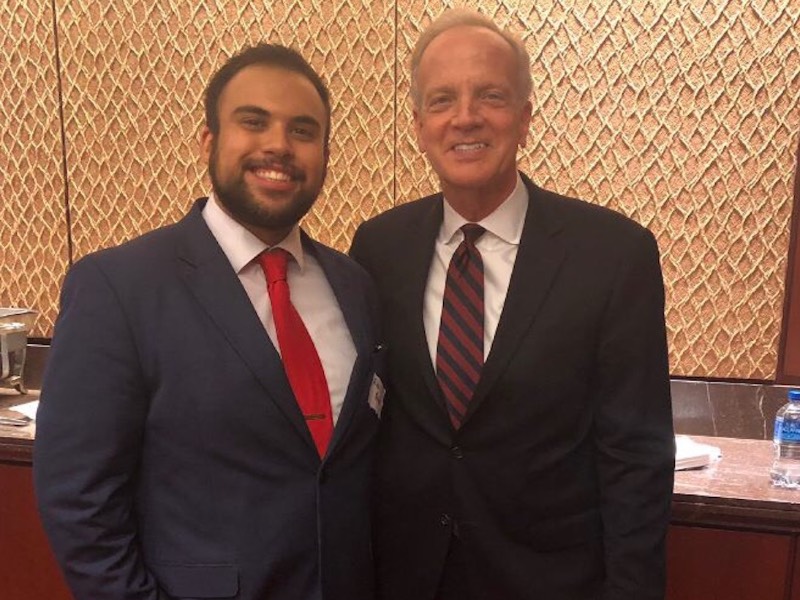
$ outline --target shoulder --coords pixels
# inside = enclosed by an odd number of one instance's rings
[[[303,245],[306,251],[310,252],[323,266],[327,271],[332,269],[338,272],[340,276],[344,276],[352,278],[365,284],[371,283],[371,280],[365,269],[353,259],[347,255],[333,248],[315,240],[303,233]]]
[[[378,318],[378,309],[377,292],[372,278],[364,268],[353,259],[339,251],[314,240],[303,233],[303,248],[312,255],[320,265],[339,300],[351,302],[356,306],[362,306],[370,316],[373,326],[377,328]]]
[[[442,194],[435,194],[394,207],[362,223],[356,231],[349,253],[361,264],[381,263],[406,255],[412,245],[426,244],[434,239],[442,219]],[[373,268],[368,266],[368,271],[373,272]]]
[[[553,229],[563,230],[571,240],[580,245],[601,245],[606,248],[654,241],[652,234],[648,229],[631,218],[616,210],[579,199],[563,195],[539,187],[527,180],[530,201],[529,208],[529,221],[543,220],[545,226]]]
[[[153,230],[114,246],[95,251],[84,256],[75,263],[75,268],[83,263],[90,262],[100,266],[112,267],[133,264],[139,262],[148,263],[165,259],[166,250],[175,246],[175,233],[176,223]]]
[[[441,210],[442,195],[438,193],[398,205],[367,220],[359,227],[359,231],[374,231],[383,233],[388,231],[416,225],[423,218],[431,213],[431,211]]]
[[[68,279],[80,279],[101,277],[109,282],[114,282],[120,285],[144,286],[156,281],[172,270],[169,267],[175,263],[182,237],[181,232],[186,226],[187,217],[179,222],[163,226],[126,241],[118,245],[98,250],[83,256],[72,265],[68,274]]]

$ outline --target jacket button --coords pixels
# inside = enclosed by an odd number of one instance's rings
[[[452,519],[451,518],[448,514],[442,514],[440,517],[440,521],[439,521],[441,526],[445,527],[450,525]]]
[[[451,453],[454,458],[458,459],[462,459],[464,455],[460,446],[453,446],[451,449]]]

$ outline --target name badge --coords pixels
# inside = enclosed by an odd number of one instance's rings
[[[368,401],[369,405],[376,414],[379,419],[380,419],[383,406],[384,397],[386,391],[383,383],[376,373],[375,375],[374,373],[368,397]]]

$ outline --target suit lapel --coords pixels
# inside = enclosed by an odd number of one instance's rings
[[[409,400],[408,408],[419,414],[418,423],[427,430],[430,435],[446,443],[452,435],[452,426],[448,417],[444,399],[439,386],[431,359],[424,326],[423,311],[425,292],[436,241],[443,218],[443,199],[441,194],[436,194],[424,208],[421,218],[412,225],[406,233],[405,238],[408,242],[404,249],[405,253],[399,263],[396,279],[397,283],[395,294],[398,306],[408,307],[407,318],[399,319],[404,330],[402,336],[407,341],[409,354],[414,356],[418,362],[419,371],[428,390],[429,395]],[[405,346],[399,351],[406,351]]]
[[[203,201],[198,201],[188,215],[177,225],[181,238],[178,254],[181,275],[186,284],[237,353],[262,385],[266,394],[281,410],[316,456],[316,448],[297,405],[284,371],[279,354],[272,344],[236,274],[202,218]]]
[[[414,346],[414,353],[420,360],[420,368],[427,385],[442,409],[446,410],[430,355],[423,319],[424,296],[436,239],[439,231],[443,216],[443,199],[439,196],[424,216],[418,226],[418,242],[409,246],[407,262],[409,272],[407,278],[409,285],[407,289],[411,303],[406,305],[412,306],[416,317],[410,322],[414,324],[410,332]],[[415,239],[410,234],[409,239]]]
[[[368,384],[367,378],[371,367],[371,354],[374,349],[371,345],[370,322],[371,308],[367,303],[362,286],[343,269],[335,264],[335,258],[331,250],[314,241],[302,232],[304,250],[313,255],[321,267],[333,291],[350,333],[356,350],[356,360],[353,366],[349,383],[327,455],[329,457],[345,434],[353,419],[360,402],[366,402],[365,389]]]
[[[558,234],[563,224],[556,214],[548,210],[541,196],[541,191],[523,174],[523,179],[528,189],[529,203],[519,247],[503,309],[491,348],[465,419],[469,419],[476,409],[486,398],[500,375],[511,360],[519,345],[534,321],[547,296],[565,256],[566,249]]]

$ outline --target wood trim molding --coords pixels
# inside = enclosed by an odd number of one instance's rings
[[[785,384],[800,384],[800,243],[798,239],[800,232],[800,141],[798,141],[794,182],[794,190],[789,251],[786,273],[784,307],[778,356],[777,382]]]

